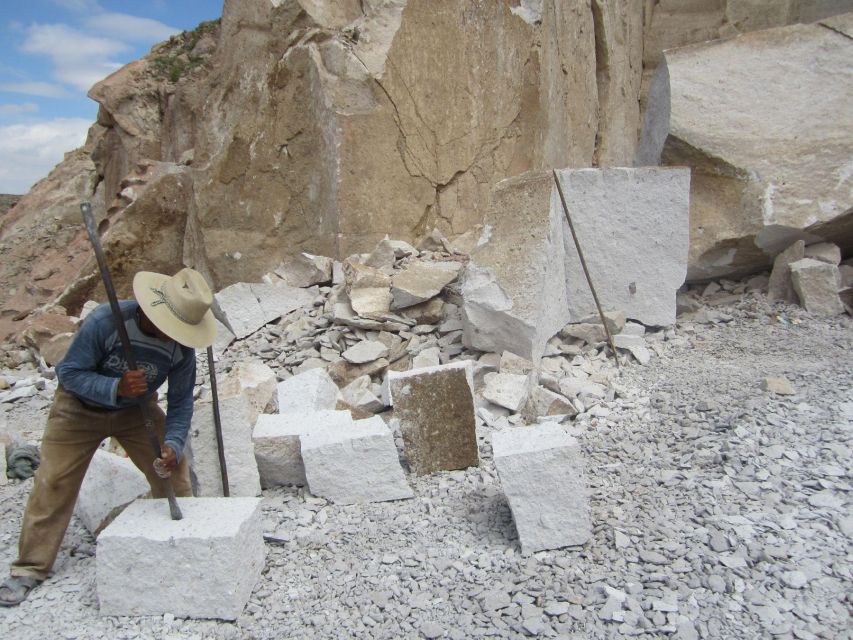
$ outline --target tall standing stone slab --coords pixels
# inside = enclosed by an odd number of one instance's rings
[[[479,465],[479,459],[475,428],[473,393],[473,366],[468,361],[402,372],[389,371],[387,381],[390,399],[394,408],[394,414],[399,420],[407,460],[412,471],[420,476],[438,471],[460,469]]]
[[[768,284],[768,298],[772,300],[781,300],[791,303],[798,303],[798,298],[794,289],[790,269],[790,264],[804,258],[805,242],[799,239],[775,257],[772,270]]]
[[[339,389],[326,370],[321,368],[315,368],[299,374],[278,383],[277,387],[278,409],[279,413],[312,411],[321,410],[331,410],[335,408],[339,395]]]
[[[513,428],[495,432],[492,439],[494,459],[504,493],[509,503],[519,536],[522,552],[528,554],[543,550],[583,544],[591,537],[592,529],[584,471],[585,466],[578,441],[569,435],[556,423],[544,423],[539,425]]]
[[[309,488],[312,494],[326,498],[338,504],[348,504],[411,498],[414,494],[406,481],[391,431],[379,416],[368,419],[354,421],[353,424],[313,430],[301,437],[301,451]]]
[[[260,496],[261,487],[252,440],[252,429],[257,416],[247,395],[219,397],[222,432],[229,487],[231,496]],[[192,443],[192,459],[191,470],[194,477],[197,495],[205,497],[223,496],[218,447],[213,422],[211,402],[196,404],[191,425]]]
[[[90,462],[75,504],[74,512],[81,520],[89,532],[96,536],[107,525],[129,504],[136,499],[147,495],[150,491],[150,487],[143,473],[127,458],[98,449]]]
[[[509,351],[535,361],[541,357],[546,343],[569,319],[565,269],[566,251],[562,214],[554,205],[551,174],[530,173],[500,181],[493,190],[491,207],[483,239],[489,239],[472,253],[471,262],[463,275],[461,286],[462,295],[463,341],[466,346],[489,352]]]
[[[665,326],[675,323],[676,310],[675,297],[687,274],[689,230],[690,170],[685,168],[613,168],[565,170],[558,172],[581,248],[601,305],[606,310],[623,311],[627,317],[649,325]],[[571,322],[598,313],[573,242],[569,236],[566,268]]]
[[[179,618],[208,618],[235,620],[241,613],[264,566],[265,550],[263,539],[259,498],[178,498],[184,519],[172,520],[165,500],[141,500],[132,504],[100,534],[97,544],[97,587],[101,615],[144,616],[169,614]]]
[[[300,450],[300,436],[315,430],[323,431],[334,428],[351,426],[353,421],[349,411],[322,410],[318,411],[290,412],[283,414],[265,414],[258,416],[253,433],[254,450],[262,488],[289,485],[305,486],[306,482],[305,469]]]

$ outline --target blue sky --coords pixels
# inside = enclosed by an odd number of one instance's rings
[[[90,86],[125,64],[142,56],[156,43],[184,30],[194,29],[201,21],[219,18],[224,0],[143,0],[139,3],[120,0],[0,0],[0,193],[23,194],[62,159],[64,153],[83,144],[87,131],[97,115],[97,104],[85,96]]]

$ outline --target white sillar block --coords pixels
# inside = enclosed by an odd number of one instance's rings
[[[347,504],[410,498],[414,495],[405,478],[391,431],[379,416],[364,420],[357,420],[350,426],[316,430],[301,437],[301,451],[309,488],[312,494],[326,498],[338,504]]]
[[[528,554],[543,550],[583,544],[591,537],[591,523],[582,455],[578,441],[568,435],[558,423],[544,423],[539,425],[507,429],[493,433],[493,453],[501,484],[510,506],[519,536],[523,554]]]
[[[324,368],[314,368],[299,374],[278,383],[277,388],[279,413],[314,411],[335,409],[340,390]]]
[[[252,431],[256,414],[247,395],[220,397],[220,416],[230,494],[234,496],[260,496],[261,488],[252,439]],[[192,442],[192,471],[197,482],[197,495],[208,497],[223,496],[219,456],[213,419],[211,402],[196,404],[191,424]]]
[[[147,495],[150,491],[150,487],[143,473],[128,459],[100,449],[95,453],[84,478],[75,506],[74,512],[81,520],[89,532],[96,536],[107,525],[129,504],[138,498]]]
[[[351,427],[353,423],[350,411],[326,411],[296,412],[281,414],[263,414],[258,417],[253,433],[254,451],[262,488],[289,485],[305,486],[306,482],[305,471],[300,448],[300,436],[316,429],[322,430],[338,427]]]
[[[97,541],[97,586],[101,615],[132,616],[171,614],[181,618],[209,618],[233,620],[240,615],[264,566],[265,553],[260,512],[260,498],[178,498],[184,519],[172,521],[167,500],[139,500],[132,504],[102,532]]]

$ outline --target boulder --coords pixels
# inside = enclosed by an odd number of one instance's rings
[[[301,451],[309,488],[313,495],[323,497],[337,504],[348,504],[412,498],[414,494],[406,481],[391,431],[379,416],[364,420],[357,420],[349,425],[313,430],[301,437]]]
[[[780,250],[800,238],[809,243],[831,241],[842,246],[853,246],[853,227],[850,222],[853,200],[846,176],[853,131],[838,115],[851,110],[851,39],[838,30],[817,24],[782,27],[721,40],[668,50],[659,72],[667,72],[671,92],[658,98],[671,103],[671,115],[661,156],[663,164],[689,166],[692,170],[690,217],[690,251],[688,279],[693,280],[740,275],[765,268]],[[650,104],[649,109],[666,110]]]
[[[150,491],[150,487],[143,473],[127,458],[98,449],[90,462],[74,507],[74,513],[82,522],[88,531],[95,537],[123,511],[125,507],[138,498],[146,496]]]
[[[493,403],[515,412],[520,411],[528,399],[532,384],[531,376],[499,372],[486,373],[484,378],[485,386],[483,390],[483,397]]]
[[[387,378],[389,401],[393,404],[395,417],[399,420],[407,460],[412,471],[420,476],[443,470],[462,469],[480,464],[476,436],[473,391],[473,367],[469,361],[428,368],[424,368],[401,372],[389,371]]]
[[[838,294],[839,275],[837,266],[809,258],[805,258],[790,264],[793,285],[803,307],[809,312],[829,316],[845,313],[844,307]]]
[[[317,256],[303,252],[284,262],[275,269],[275,274],[282,278],[287,285],[294,287],[308,287],[312,285],[326,284],[332,281],[332,268],[333,260],[327,257]]]
[[[531,389],[526,402],[522,410],[522,416],[530,422],[534,422],[540,417],[556,416],[561,415],[570,417],[574,417],[578,412],[575,406],[564,396],[541,386],[536,386]]]
[[[838,266],[841,261],[841,251],[838,245],[828,242],[823,242],[807,245],[804,250],[804,257],[821,261]]]
[[[539,425],[513,428],[495,432],[492,437],[495,465],[517,529],[522,552],[526,555],[543,550],[587,543],[592,534],[592,528],[585,475],[585,466],[578,440],[568,435],[557,423],[544,423]]]
[[[339,389],[327,371],[321,368],[314,368],[280,382],[277,386],[278,412],[282,414],[334,409],[339,396]]]

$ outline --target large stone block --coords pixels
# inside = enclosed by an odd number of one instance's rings
[[[546,341],[568,322],[577,322],[597,312],[551,173],[533,173],[502,181],[494,190],[492,211],[486,222],[493,227],[487,243],[474,252],[462,286],[465,344],[486,351],[509,351],[536,361],[542,356]],[[625,312],[626,316],[650,325],[667,325],[675,322],[675,295],[686,276],[688,243],[689,171],[685,169],[633,168],[565,170],[558,172],[581,248],[600,301],[605,310]]]
[[[578,441],[569,435],[557,423],[545,423],[538,425],[507,429],[493,433],[493,447],[494,459],[504,493],[509,503],[519,536],[522,552],[528,554],[543,550],[583,544],[591,537],[592,530],[582,455]]]
[[[293,287],[283,282],[273,283],[237,283],[227,287],[215,294],[213,309],[218,319],[239,339],[250,335],[268,323],[300,307],[311,304],[318,293],[318,289]]]
[[[492,193],[492,208],[487,219],[488,241],[475,251],[462,279],[463,308],[463,341],[466,345],[483,351],[496,352],[510,351],[531,360],[538,360],[544,351],[545,342],[570,320],[566,284],[566,239],[563,229],[565,222],[552,193],[551,173],[532,173],[505,180],[497,184]]]
[[[853,246],[853,227],[850,222],[853,199],[848,176],[853,133],[849,118],[838,117],[853,110],[853,71],[849,62],[853,45],[843,31],[820,24],[798,24],[665,51],[665,58],[670,90],[649,95],[649,110],[664,112],[664,107],[651,104],[656,100],[670,103],[670,118],[661,157],[664,164],[691,166],[690,250],[688,279],[694,280],[739,275],[765,268],[780,251],[799,238],[810,244],[828,239],[848,253]]]
[[[165,500],[140,500],[132,504],[100,534],[97,544],[97,587],[101,615],[120,616],[173,615],[180,618],[211,618],[234,620],[240,615],[263,568],[265,555],[260,512],[260,500],[255,498],[178,498],[184,519],[172,520]]]
[[[368,419],[355,421],[351,424],[313,430],[301,437],[301,451],[309,487],[312,494],[326,498],[338,504],[347,504],[410,498],[414,495],[405,478],[391,432],[379,416]]]
[[[349,411],[320,410],[322,411],[290,412],[283,414],[265,414],[258,416],[253,433],[254,450],[262,488],[289,485],[305,486],[306,482],[305,471],[300,448],[300,436],[314,430],[322,431],[339,427],[350,427],[353,421]]]
[[[623,311],[627,317],[649,325],[669,325],[675,322],[676,311],[675,296],[686,277],[689,234],[689,206],[690,170],[683,168],[613,168],[566,170],[558,172],[581,248],[602,308],[611,311]],[[567,238],[567,295],[571,321],[580,321],[597,310],[570,234]]]
[[[462,469],[480,464],[476,437],[473,395],[473,366],[468,361],[401,372],[389,371],[387,379],[390,400],[394,407],[394,415],[399,419],[407,460],[412,471],[420,476],[442,470]]]
[[[257,416],[247,395],[220,396],[219,400],[223,442],[231,496],[260,496],[261,487],[252,439],[252,429]],[[191,470],[194,476],[197,495],[207,497],[223,495],[218,446],[214,424],[212,404],[208,401],[196,405],[191,423],[192,449]]]
[[[321,368],[315,368],[296,375],[277,384],[278,413],[315,411],[320,410],[331,410],[335,408],[339,395],[339,388],[326,370]]]
[[[95,454],[86,473],[73,511],[80,519],[89,532],[96,536],[107,525],[129,504],[138,498],[150,493],[150,487],[143,473],[128,459],[99,449]]]

